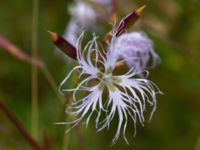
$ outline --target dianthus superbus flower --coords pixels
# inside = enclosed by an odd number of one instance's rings
[[[116,64],[119,59],[117,50],[115,49],[118,38],[115,36],[112,37],[111,41],[106,48],[98,44],[96,35],[93,33],[93,39],[87,43],[83,48],[82,41],[84,37],[84,33],[82,33],[78,40],[76,47],[77,51],[77,66],[75,67],[71,71],[62,82],[60,85],[60,90],[63,92],[73,92],[73,102],[71,107],[67,108],[67,112],[78,118],[71,122],[66,123],[77,125],[82,119],[86,119],[86,125],[88,125],[90,119],[93,114],[97,113],[95,121],[96,127],[98,131],[100,131],[110,126],[113,119],[118,116],[118,124],[115,135],[112,141],[113,145],[119,137],[120,133],[122,132],[123,137],[128,144],[126,137],[126,132],[127,122],[131,123],[136,129],[136,122],[139,121],[143,125],[145,121],[144,113],[149,105],[151,108],[150,120],[156,109],[156,94],[160,93],[159,88],[151,81],[145,78],[140,78],[137,76],[143,72],[149,73],[147,71],[134,69],[134,67],[129,69],[126,73],[118,75],[113,71],[119,68],[116,68]],[[64,84],[70,77],[74,71],[78,71],[80,75],[78,85],[73,89],[69,89],[63,88]],[[81,98],[77,96],[79,92],[84,92],[87,94]]]

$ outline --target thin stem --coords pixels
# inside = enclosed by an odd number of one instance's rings
[[[83,150],[83,144],[81,134],[81,124],[80,123],[76,126],[76,130],[77,142],[77,149],[79,150]],[[70,134],[68,133],[67,132],[64,136],[63,145],[62,150],[67,150],[68,148]]]
[[[23,126],[14,115],[2,102],[0,99],[0,110],[2,110],[2,111],[10,120],[13,124],[19,131],[24,138],[30,145],[34,150],[41,150],[41,147],[40,146],[31,136]]]
[[[118,1],[116,0],[112,0],[112,11],[113,13],[117,13],[118,9]]]
[[[43,149],[46,150],[51,150],[51,146],[49,138],[46,132],[45,134],[44,132],[43,137]]]
[[[19,48],[14,44],[6,38],[5,37],[0,35],[0,47],[6,50],[6,52],[7,52],[15,58],[15,59],[20,60],[23,62],[29,63],[33,65],[42,71],[42,72],[46,78],[51,87],[57,96],[60,101],[61,105],[62,103],[62,106],[65,101],[64,96],[62,96],[59,92],[57,84],[55,80],[50,72],[43,61],[42,60],[38,58],[34,58],[27,54],[21,49]]]
[[[63,143],[62,150],[68,150],[68,146],[70,134],[69,132],[64,134]],[[66,102],[71,103],[72,101],[72,95],[70,95],[67,97],[68,101]],[[68,114],[66,118],[68,119],[66,120],[71,120],[71,118]],[[65,128],[67,129],[67,124]]]
[[[36,66],[34,65],[32,65],[32,75],[31,73],[32,79],[31,77],[32,85],[32,111],[31,132],[33,137],[37,139],[38,137],[38,71]],[[37,36],[38,16],[38,10],[39,0],[33,0],[33,8],[32,25],[32,55],[33,59],[37,59],[37,51],[38,45]]]
[[[68,150],[69,136],[70,133],[68,133],[64,135],[63,143],[62,150]]]
[[[43,67],[40,67],[41,70],[49,83],[51,87],[57,96],[59,100],[62,105],[65,103],[65,99],[64,98],[60,93],[58,89],[57,83],[55,81],[53,77],[46,66],[44,64]]]
[[[83,146],[81,134],[81,124],[79,123],[76,127],[77,140],[78,144],[78,150],[83,150]]]
[[[64,135],[62,150],[67,150],[68,148],[69,139],[70,133],[69,132],[65,134]],[[71,104],[72,100],[72,94],[69,94],[67,98],[66,96],[66,102],[65,106],[62,107],[66,107],[67,102],[69,104]],[[71,120],[72,119],[70,115],[67,115],[66,119],[69,120]],[[72,81],[73,81],[74,78],[75,80],[76,75],[77,74],[73,75],[72,76]],[[75,86],[75,82],[72,82],[72,88],[73,87]],[[67,129],[67,124],[65,128]],[[63,112],[64,111],[60,112],[63,113]]]

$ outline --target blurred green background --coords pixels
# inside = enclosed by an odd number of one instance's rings
[[[145,124],[145,128],[138,125],[137,130],[137,136],[133,138],[133,127],[129,127],[127,134],[130,145],[127,145],[121,136],[114,146],[110,146],[115,130],[98,132],[97,134],[92,121],[87,129],[83,122],[81,125],[81,139],[84,150],[105,150],[109,149],[118,150],[151,150],[200,150],[200,0],[167,0],[163,1],[159,0],[119,0],[119,15],[123,16],[137,7],[145,4],[147,6],[144,13],[141,18],[132,29],[145,31],[153,39],[156,50],[162,59],[162,63],[150,73],[150,79],[154,81],[165,94],[157,96],[158,104],[157,110],[151,122]],[[12,57],[2,49],[0,49],[0,100],[4,102],[9,109],[15,114],[28,131],[30,131],[31,121],[31,66]],[[39,46],[38,50],[39,56],[46,64],[58,84],[60,83],[71,67],[71,63],[68,63],[63,59],[54,54],[54,47],[47,35],[47,30],[51,30],[62,34],[69,20],[69,16],[67,8],[73,1],[63,0],[41,0],[39,4],[39,19],[38,34]],[[32,6],[32,2],[25,0],[1,0],[0,5],[0,33],[6,37],[22,49],[27,53],[31,54],[31,46]],[[45,132],[49,137],[52,149],[62,149],[65,127],[52,124],[58,121],[63,108],[58,99],[43,74],[39,70],[39,143],[42,143],[42,136]],[[29,149],[29,145],[22,137],[18,131],[2,112],[0,112],[0,150],[24,150]],[[74,127],[69,134],[69,150],[78,149],[77,131]]]

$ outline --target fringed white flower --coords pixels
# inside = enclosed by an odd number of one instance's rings
[[[132,68],[126,73],[122,75],[116,75],[112,72],[115,68],[115,65],[118,59],[115,54],[114,47],[116,41],[116,37],[113,37],[106,54],[99,49],[97,42],[97,38],[94,33],[92,40],[82,49],[82,40],[84,36],[84,33],[82,33],[77,43],[77,56],[78,64],[67,76],[63,81],[60,86],[61,92],[68,91],[73,92],[73,102],[71,107],[67,109],[67,112],[76,117],[77,119],[70,123],[75,125],[79,123],[82,119],[86,118],[86,126],[89,122],[91,117],[94,113],[98,113],[95,120],[97,130],[100,131],[105,128],[109,128],[113,119],[118,116],[118,126],[116,130],[116,133],[113,139],[112,144],[114,144],[119,137],[121,132],[123,133],[123,137],[128,145],[128,141],[126,138],[126,129],[128,122],[132,123],[135,131],[137,119],[143,125],[145,121],[144,113],[148,105],[152,106],[152,111],[150,116],[150,120],[156,108],[156,94],[160,93],[159,88],[152,82],[146,79],[142,79],[137,76],[142,71],[138,72]],[[66,89],[62,87],[74,71],[79,71],[81,80],[78,84],[76,88],[72,89]],[[82,98],[78,98],[77,93],[80,91],[85,91],[86,95]],[[107,97],[105,93],[105,92],[108,92]],[[107,116],[104,118],[102,117]]]

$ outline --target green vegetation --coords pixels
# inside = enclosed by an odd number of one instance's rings
[[[170,0],[162,1],[156,0],[152,1],[146,0],[142,1],[134,0],[119,1],[118,15],[122,16],[136,8],[145,4],[147,6],[139,21],[130,29],[133,30],[145,31],[154,40],[155,49],[162,59],[162,63],[155,69],[151,70],[150,78],[157,84],[164,93],[164,95],[157,95],[158,106],[151,122],[145,124],[145,128],[138,125],[136,138],[133,137],[133,128],[129,125],[127,135],[130,145],[126,144],[121,136],[114,146],[110,147],[111,142],[115,133],[115,129],[105,130],[97,133],[94,125],[91,120],[90,125],[86,129],[83,122],[77,127],[71,130],[67,135],[64,142],[70,150],[76,149],[95,150],[109,149],[118,150],[126,149],[143,150],[200,150],[200,18],[200,0]],[[67,120],[67,115],[63,114],[63,110],[65,105],[61,102],[64,97],[58,96],[47,78],[49,74],[46,74],[46,66],[58,86],[72,67],[72,63],[65,60],[54,52],[54,46],[50,40],[47,31],[52,30],[62,35],[69,20],[69,14],[67,14],[66,8],[72,2],[62,0],[54,1],[39,1],[38,36],[38,56],[46,65],[45,69],[38,69],[38,110],[39,114],[38,121],[38,135],[35,140],[42,146],[44,134],[48,137],[47,144],[52,149],[58,150],[62,149],[65,129],[65,125],[54,125],[55,122]],[[0,99],[18,119],[30,134],[31,132],[31,100],[31,65],[13,57],[2,48],[0,48]],[[23,0],[15,0],[5,1],[0,1],[0,34],[11,41],[26,53],[31,55],[32,21],[32,15],[33,5],[31,1]],[[25,150],[30,148],[29,143],[23,137],[19,131],[0,109],[0,149],[5,150]],[[109,30],[109,25],[104,24],[105,30]],[[68,83],[69,86],[74,83]]]

